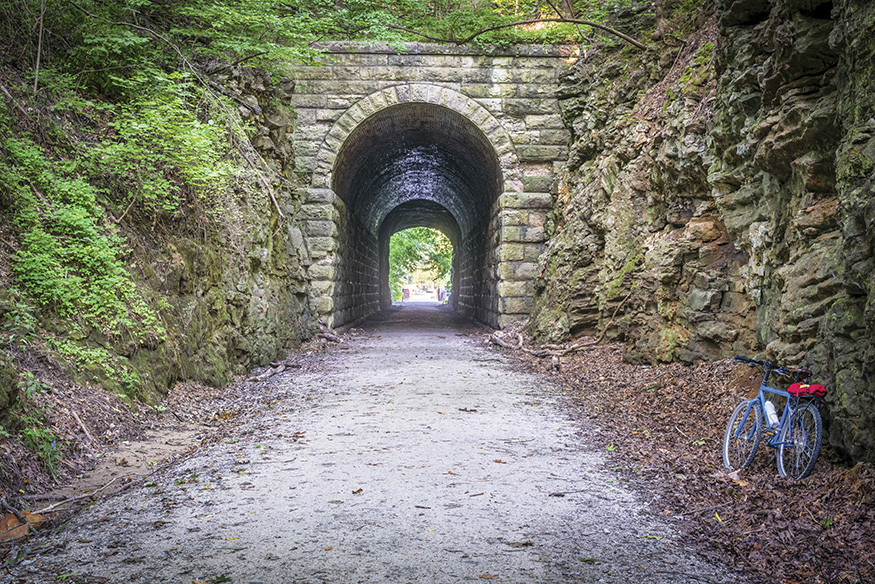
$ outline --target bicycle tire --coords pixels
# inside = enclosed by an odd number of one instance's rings
[[[735,409],[728,422],[723,444],[723,455],[724,465],[727,469],[735,470],[747,467],[751,464],[756,454],[761,440],[762,416],[761,408],[757,400],[743,400]],[[750,402],[754,402],[751,408],[752,415],[744,416]],[[743,421],[743,427],[738,427]]]
[[[823,432],[823,424],[819,410],[814,403],[810,402],[793,409],[790,413],[788,422],[782,429],[779,436],[779,444],[776,455],[778,470],[781,477],[788,478],[795,481],[805,478],[812,472],[821,448]],[[782,443],[792,441],[792,445]]]

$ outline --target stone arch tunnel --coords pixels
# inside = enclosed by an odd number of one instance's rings
[[[453,244],[454,260],[453,304],[456,309],[479,320],[488,320],[490,313],[495,312],[494,276],[489,270],[490,212],[501,191],[502,171],[493,147],[475,125],[458,113],[438,105],[426,103],[407,103],[386,108],[364,120],[346,140],[337,158],[332,189],[344,201],[356,224],[350,244],[338,255],[351,254],[357,257],[341,257],[339,263],[347,267],[342,279],[355,290],[372,289],[374,268],[379,272],[379,301],[382,308],[390,304],[388,281],[389,238],[397,231],[418,226],[434,227],[444,233]],[[376,249],[376,259],[364,251]],[[362,297],[355,295],[354,302],[361,303]]]
[[[498,327],[526,316],[531,309],[538,258],[546,241],[545,222],[551,203],[550,189],[555,171],[565,153],[567,137],[553,92],[558,73],[567,66],[556,49],[547,55],[541,47],[515,48],[514,52],[488,55],[465,49],[410,44],[402,56],[390,48],[346,43],[328,47],[332,59],[322,67],[302,67],[295,76],[296,88],[292,101],[299,118],[293,135],[297,167],[306,184],[307,195],[301,212],[305,245],[310,259],[311,300],[317,314],[333,327],[345,324],[389,306],[388,263],[389,238],[396,232],[415,226],[433,227],[447,235],[453,245],[453,308],[471,318]]]

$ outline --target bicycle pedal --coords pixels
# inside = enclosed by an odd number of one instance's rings
[[[763,434],[768,437],[773,437],[777,435],[777,429],[775,428],[766,428],[763,430]]]

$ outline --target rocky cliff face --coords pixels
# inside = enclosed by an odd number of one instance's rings
[[[724,47],[717,65],[720,79],[718,106],[712,135],[714,160],[710,176],[714,194],[730,234],[751,257],[745,268],[756,310],[758,345],[780,362],[810,364],[830,385],[831,442],[858,459],[872,456],[875,434],[873,351],[875,347],[875,313],[873,309],[873,212],[875,205],[873,174],[875,93],[872,60],[875,55],[872,32],[875,10],[866,2],[820,2],[799,0],[774,3],[767,12],[754,2],[737,2],[725,7],[719,24]]]
[[[129,250],[128,265],[144,302],[156,312],[165,333],[136,341],[134,335],[106,335],[97,325],[73,331],[49,312],[36,313],[32,333],[65,340],[67,355],[51,353],[51,345],[31,344],[31,350],[47,351],[73,381],[84,387],[95,382],[115,393],[136,400],[159,400],[180,379],[217,386],[229,382],[232,376],[282,357],[287,350],[318,330],[307,299],[308,278],[304,267],[310,262],[297,221],[300,202],[294,188],[294,161],[287,135],[295,118],[287,98],[294,87],[272,84],[266,73],[238,68],[213,74],[213,84],[239,103],[238,112],[228,112],[250,122],[255,131],[245,155],[253,171],[241,176],[234,192],[223,194],[221,216],[208,214],[193,197],[186,203],[185,212],[161,221],[148,214],[127,213],[116,222],[108,209],[106,224],[116,224]],[[10,360],[0,352],[0,424],[15,400],[20,372],[29,368],[27,355],[9,343]],[[16,304],[6,260],[16,252],[4,248],[0,254],[0,315],[13,314]],[[0,208],[0,231],[5,217]]]
[[[172,235],[157,246],[159,256],[153,257],[144,274],[150,281],[150,287],[160,292],[173,307],[181,347],[180,376],[185,379],[197,379],[214,384],[227,382],[231,373],[240,373],[278,358],[285,350],[313,333],[306,291],[308,283],[305,268],[308,258],[296,217],[300,203],[293,189],[293,158],[288,138],[294,114],[288,106],[288,96],[293,88],[273,85],[266,74],[246,68],[212,76],[239,102],[238,114],[256,127],[252,144],[270,169],[270,186],[264,185],[263,196],[256,199],[241,199],[229,205],[226,223],[206,241]]]
[[[821,2],[815,0],[733,1],[718,2],[716,14],[670,51],[627,57],[625,53],[585,55],[562,85],[565,120],[574,133],[570,160],[557,190],[554,237],[543,260],[541,286],[529,330],[545,340],[587,333],[611,324],[607,336],[627,343],[626,357],[635,362],[688,361],[757,353],[785,364],[810,366],[831,389],[827,407],[831,442],[855,459],[871,458],[875,441],[875,364],[875,284],[872,276],[875,239],[875,141],[874,6],[863,1]]]
[[[296,217],[300,204],[294,189],[294,163],[288,139],[295,116],[287,102],[292,88],[272,84],[267,74],[255,70],[239,68],[214,74],[211,79],[239,104],[237,114],[256,128],[250,142],[270,169],[260,197],[228,197],[224,223],[220,225],[199,225],[196,212],[181,225],[159,230],[145,230],[133,225],[128,239],[137,243],[134,248],[138,269],[146,288],[164,299],[164,322],[168,323],[168,341],[154,348],[139,348],[129,356],[136,367],[154,378],[153,391],[165,393],[176,379],[193,380],[216,386],[229,382],[231,374],[239,374],[281,357],[291,346],[312,335],[316,323],[310,316],[306,288],[308,284],[305,268],[308,258]]]

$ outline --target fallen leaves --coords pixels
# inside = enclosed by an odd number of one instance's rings
[[[6,500],[0,497],[0,511],[7,510],[8,514],[0,518],[0,542],[10,541],[16,539],[27,536],[41,526],[46,520],[43,515],[19,510],[7,503]]]
[[[6,514],[0,521],[0,542],[8,541],[24,537],[34,532],[45,523],[46,519],[42,515],[26,512],[22,512],[23,521],[13,513]]]
[[[514,352],[528,370],[551,375],[569,412],[598,423],[600,447],[610,452],[612,468],[633,487],[646,492],[651,499],[655,490],[662,495],[653,499],[658,513],[684,519],[679,526],[689,538],[702,543],[702,550],[768,581],[808,584],[827,582],[875,582],[875,516],[875,465],[863,463],[846,467],[825,442],[813,474],[803,481],[789,483],[778,477],[771,449],[762,446],[751,468],[727,473],[722,464],[721,450],[726,421],[736,404],[750,392],[749,371],[726,360],[692,366],[673,364],[646,367],[623,362],[623,344],[597,346],[563,358],[561,374],[552,373],[549,362]],[[792,547],[786,540],[792,533]]]

